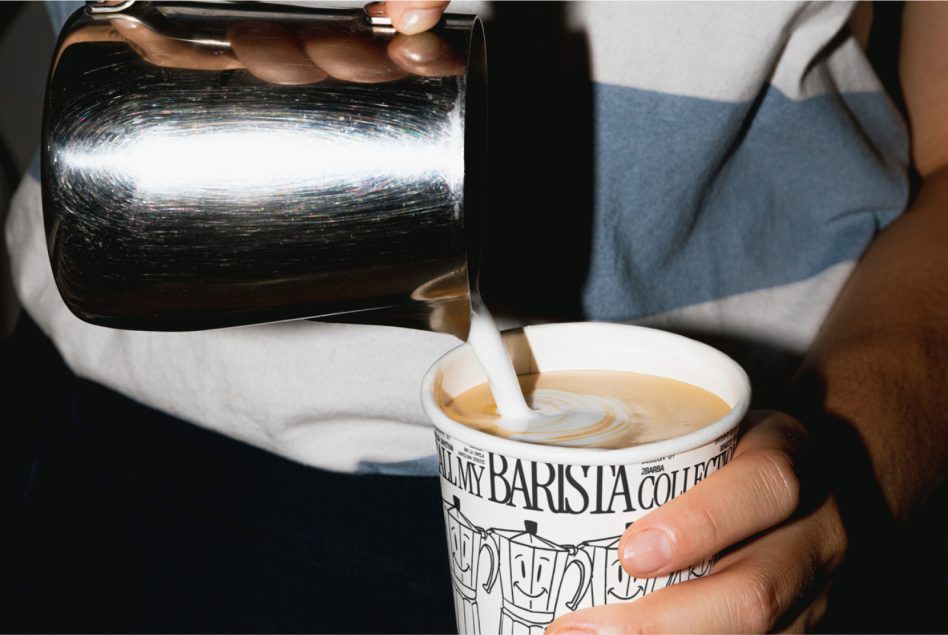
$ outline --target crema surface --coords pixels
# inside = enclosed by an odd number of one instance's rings
[[[618,449],[681,436],[718,420],[729,412],[730,406],[713,393],[688,383],[652,375],[615,371],[577,370],[521,375],[518,380],[529,405],[547,416],[536,419],[524,430],[521,422],[507,422],[499,413],[488,383],[483,383],[441,404],[442,410],[452,419],[480,431],[500,437],[539,444],[610,449]]]

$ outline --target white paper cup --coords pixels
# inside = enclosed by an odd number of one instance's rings
[[[570,323],[533,326],[503,334],[517,374],[581,369],[626,371],[671,378],[707,389],[732,407],[726,416],[696,431],[672,439],[616,450],[560,447],[525,443],[488,435],[451,420],[439,405],[487,379],[470,346],[461,346],[442,357],[424,376],[422,398],[424,409],[434,425],[439,458],[443,502],[459,632],[540,635],[557,616],[576,608],[630,601],[672,584],[708,574],[713,566],[713,558],[661,578],[631,579],[618,562],[617,544],[628,524],[682,493],[728,462],[734,452],[737,428],[749,405],[750,385],[744,370],[726,355],[706,345],[675,334],[637,326],[596,323]]]

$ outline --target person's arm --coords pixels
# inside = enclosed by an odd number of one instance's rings
[[[619,546],[625,568],[635,576],[657,576],[679,569],[718,551],[726,550],[712,575],[665,589],[630,604],[597,607],[568,614],[555,621],[547,633],[586,632],[756,632],[806,629],[826,612],[826,583],[860,542],[860,532],[872,532],[893,519],[905,518],[944,475],[948,454],[948,189],[948,3],[905,3],[900,69],[913,139],[912,160],[924,183],[909,210],[878,236],[851,275],[803,364],[791,408],[807,425],[787,415],[772,413],[748,428],[731,463],[693,489],[632,525]]]
[[[948,66],[948,3],[905,3],[900,73],[910,123],[913,162],[922,179],[921,190],[909,210],[878,237],[852,274],[806,360],[807,371],[823,383],[825,410],[841,420],[850,422],[865,445],[887,505],[897,517],[903,517],[926,495],[936,475],[943,473],[948,455],[948,291]]]

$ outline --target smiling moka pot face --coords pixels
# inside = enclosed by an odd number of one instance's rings
[[[482,552],[490,547],[486,532],[482,529],[473,525],[468,518],[461,513],[459,500],[455,497],[450,505],[445,501],[445,521],[447,529],[450,566],[456,587],[460,593],[470,600],[476,600],[479,568]],[[495,577],[496,563],[491,552],[488,572],[484,586],[492,586],[491,582]]]
[[[525,521],[525,530],[493,530],[489,532],[498,547],[500,567],[499,575],[505,606],[509,605],[536,614],[553,614],[556,608],[567,567],[575,562],[583,563],[576,559],[577,551],[573,548],[556,544],[537,535],[537,523]],[[570,603],[575,605],[589,583],[584,564],[578,589],[574,589],[574,596]]]
[[[470,324],[470,293],[476,290],[486,137],[486,58],[482,28],[474,16],[447,15],[425,38],[436,38],[443,63],[405,69],[392,51],[410,46],[412,36],[398,36],[388,23],[361,10],[321,9],[260,3],[227,4],[133,2],[115,6],[89,5],[73,14],[60,36],[47,87],[41,155],[44,211],[50,260],[56,284],[68,308],[81,319],[98,325],[139,330],[192,330],[328,316],[335,321],[388,324],[452,333],[465,340]],[[359,65],[312,66],[301,76],[300,67],[319,57],[354,49]]]

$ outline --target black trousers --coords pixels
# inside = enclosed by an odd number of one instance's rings
[[[154,411],[109,390],[74,376],[36,325],[24,313],[12,338],[3,344],[2,463],[4,516],[0,547],[2,588],[0,630],[79,632],[447,632],[455,630],[438,482],[433,478],[350,476],[305,467]]]

